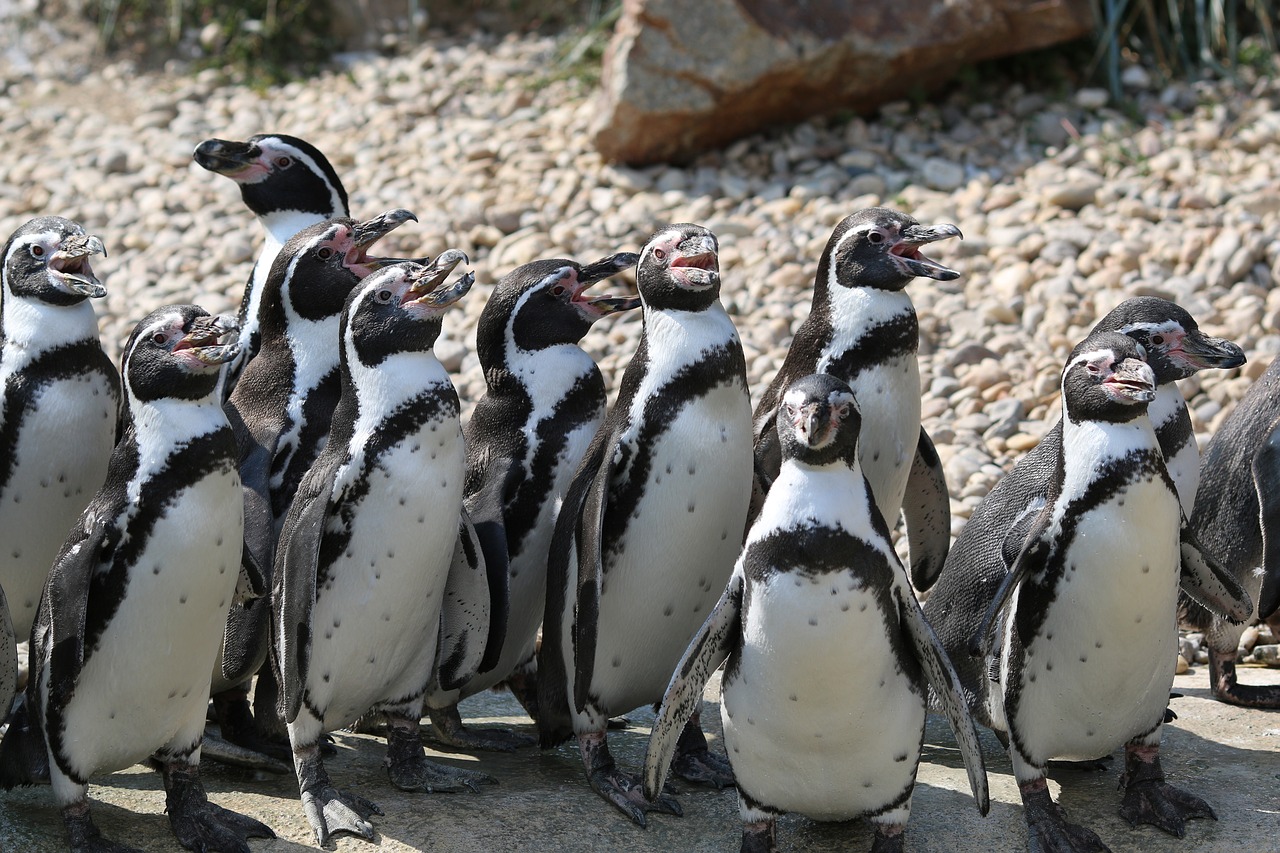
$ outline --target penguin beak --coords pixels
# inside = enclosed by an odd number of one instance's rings
[[[1127,358],[1118,365],[1102,383],[1110,397],[1120,402],[1137,403],[1147,403],[1154,399],[1156,387],[1154,372],[1147,363],[1139,359]]]
[[[1183,336],[1180,345],[1165,352],[1166,357],[1190,373],[1209,368],[1233,368],[1243,365],[1246,361],[1246,355],[1241,347],[1225,339],[1210,337],[1196,330]]]
[[[952,237],[964,238],[958,227],[949,223],[930,227],[914,224],[902,229],[896,242],[892,243],[889,248],[890,257],[899,267],[905,275],[912,277],[927,277],[942,281],[950,281],[959,277],[959,272],[946,267],[925,256],[919,251],[919,247],[940,240]]]
[[[233,359],[238,355],[240,348],[237,340],[239,325],[233,318],[227,315],[200,317],[193,321],[190,329],[174,346],[172,352],[176,354],[181,353],[197,366],[217,367]],[[231,337],[226,343],[219,343],[223,337]]]
[[[637,308],[642,304],[639,297],[617,297],[609,295],[585,299],[584,293],[590,286],[636,265],[639,258],[638,254],[624,252],[607,257],[581,268],[578,274],[578,286],[573,292],[570,303],[574,304],[589,322],[593,322],[607,315]]]
[[[106,288],[95,275],[88,261],[89,257],[96,254],[106,255],[105,246],[99,237],[88,235],[75,235],[64,240],[57,251],[50,258],[47,268],[57,283],[69,292],[91,298],[99,298],[106,295]]]
[[[718,247],[713,237],[704,234],[691,237],[683,241],[672,254],[668,267],[679,285],[689,290],[700,291],[707,290],[718,285],[720,281],[718,262]]]
[[[808,402],[798,406],[788,407],[791,414],[793,429],[798,440],[810,449],[819,449],[829,443],[832,423],[836,415],[828,406],[821,402]]]
[[[405,209],[394,209],[385,212],[372,219],[357,223],[353,228],[353,245],[344,259],[343,264],[354,273],[362,278],[376,270],[396,262],[396,259],[378,258],[368,255],[368,250],[382,238],[407,221],[418,221],[413,213]]]
[[[196,148],[192,157],[198,165],[205,169],[232,179],[240,183],[250,183],[265,176],[269,172],[257,161],[261,154],[261,148],[255,144],[211,138],[203,141]]]
[[[430,314],[437,315],[456,303],[466,294],[474,283],[475,277],[473,272],[468,272],[446,287],[441,284],[460,263],[470,263],[467,254],[450,248],[437,257],[434,262],[414,272],[409,277],[410,285],[402,301],[402,307],[417,306],[427,310]]]

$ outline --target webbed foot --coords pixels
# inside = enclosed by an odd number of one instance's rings
[[[1166,783],[1159,761],[1158,746],[1126,746],[1126,766],[1122,782],[1125,792],[1119,812],[1122,817],[1134,827],[1144,823],[1153,825],[1179,838],[1185,836],[1185,822],[1190,819],[1203,818],[1217,819],[1215,812],[1205,801],[1194,795]]]
[[[69,835],[70,849],[73,853],[143,853],[136,848],[113,843],[103,837],[90,815],[87,801],[82,801],[63,807],[62,816]]]
[[[743,834],[739,853],[779,853],[776,841],[776,820],[770,820],[748,823],[743,825]]]
[[[218,721],[222,740],[235,747],[270,759],[284,767],[286,773],[292,761],[292,749],[287,736],[282,737],[268,736],[261,731],[251,709],[246,689],[237,687],[212,696],[213,708]],[[222,750],[214,743],[214,751],[209,757],[242,766],[249,766],[253,769],[270,769],[269,763],[260,758],[246,759],[249,763],[238,759],[244,754],[236,750]]]
[[[312,748],[307,754],[298,756],[296,764],[301,798],[305,813],[316,837],[319,846],[324,847],[332,836],[339,832],[346,832],[371,841],[376,831],[368,819],[374,815],[383,815],[382,811],[375,803],[353,793],[336,789],[332,784],[320,760],[318,748]]]
[[[1261,686],[1240,684],[1237,679],[1234,651],[1230,653],[1221,653],[1210,649],[1209,654],[1211,692],[1216,699],[1230,705],[1268,710],[1280,710],[1280,686],[1271,685]]]
[[[728,759],[710,751],[705,737],[696,716],[687,723],[678,740],[676,754],[672,764],[672,771],[687,781],[714,785],[718,789],[736,785],[734,772]]]
[[[166,808],[171,826],[180,844],[190,851],[221,851],[225,853],[250,853],[247,838],[275,838],[274,832],[258,820],[229,810],[208,801],[194,764],[176,763],[167,764],[163,769],[166,792]]]
[[[479,786],[485,784],[496,784],[497,780],[486,773],[451,767],[428,760],[423,747],[416,720],[389,716],[387,734],[388,750],[385,762],[390,780],[400,790],[430,793],[443,792],[479,791]]]
[[[647,827],[646,812],[659,812],[683,817],[682,808],[673,796],[663,793],[651,801],[645,797],[643,784],[639,777],[622,771],[617,768],[608,749],[606,735],[602,733],[589,733],[578,736],[579,744],[589,782],[593,790],[641,827]]]
[[[905,829],[905,824],[881,824],[877,823],[871,853],[904,853]]]
[[[1028,848],[1031,853],[1110,853],[1110,850],[1092,830],[1068,821],[1066,811],[1051,798],[1046,779],[1042,778],[1020,785],[1028,831]]]
[[[510,752],[520,748],[536,745],[537,741],[535,737],[506,729],[492,728],[464,727],[456,704],[442,709],[428,709],[433,734],[436,740],[446,745],[464,749]]]

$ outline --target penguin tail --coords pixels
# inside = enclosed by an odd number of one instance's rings
[[[29,697],[24,696],[16,704],[10,717],[8,729],[0,743],[0,789],[9,790],[15,787],[47,783],[50,777],[47,749],[43,735],[30,709]]]

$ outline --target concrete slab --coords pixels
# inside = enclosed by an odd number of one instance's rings
[[[577,853],[581,851],[704,853],[737,850],[740,836],[735,793],[677,785],[685,817],[651,816],[648,830],[637,828],[588,790],[572,744],[545,753],[533,748],[509,755],[432,753],[445,762],[484,769],[502,781],[478,794],[410,795],[393,789],[382,770],[383,744],[373,737],[337,734],[339,753],[327,765],[337,786],[352,789],[379,803],[387,814],[375,820],[379,834],[373,843],[342,835],[331,848],[341,851],[439,851],[443,853]],[[1199,793],[1216,809],[1220,821],[1192,821],[1182,842],[1151,827],[1133,830],[1117,815],[1119,757],[1103,772],[1058,771],[1050,786],[1074,819],[1094,829],[1116,853],[1175,851],[1234,853],[1280,850],[1280,714],[1228,707],[1209,698],[1206,666],[1176,679],[1175,690],[1185,695],[1170,704],[1179,718],[1165,729],[1164,766],[1171,782]],[[1019,798],[1007,758],[990,732],[983,732],[992,792],[991,815],[983,820],[974,807],[951,735],[942,718],[930,717],[906,847],[915,853],[1025,850],[1026,839]],[[259,777],[207,762],[203,772],[211,800],[265,821],[280,838],[251,843],[254,853],[294,853],[315,847],[292,777]],[[159,776],[141,766],[97,779],[90,789],[94,817],[107,837],[151,852],[180,850],[169,830]],[[60,819],[47,787],[0,793],[0,853],[40,853],[67,849]],[[869,850],[872,832],[864,821],[825,825],[790,815],[781,824],[778,841],[784,850],[817,853]],[[532,733],[531,722],[507,694],[486,694],[464,703],[465,719],[509,723]],[[653,714],[642,711],[629,715],[631,727],[612,736],[613,752],[624,767],[639,768]],[[1280,684],[1280,670],[1240,667],[1243,682]],[[720,734],[714,683],[703,715],[717,741]]]

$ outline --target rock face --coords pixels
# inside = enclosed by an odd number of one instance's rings
[[[912,92],[934,90],[967,63],[1034,49],[1085,35],[1094,28],[1090,0],[863,0],[704,0],[694,5],[683,0],[624,0],[623,12],[603,64],[603,107],[595,138],[599,152],[608,159],[634,164],[680,160],[760,129],[842,109],[867,110]]]

